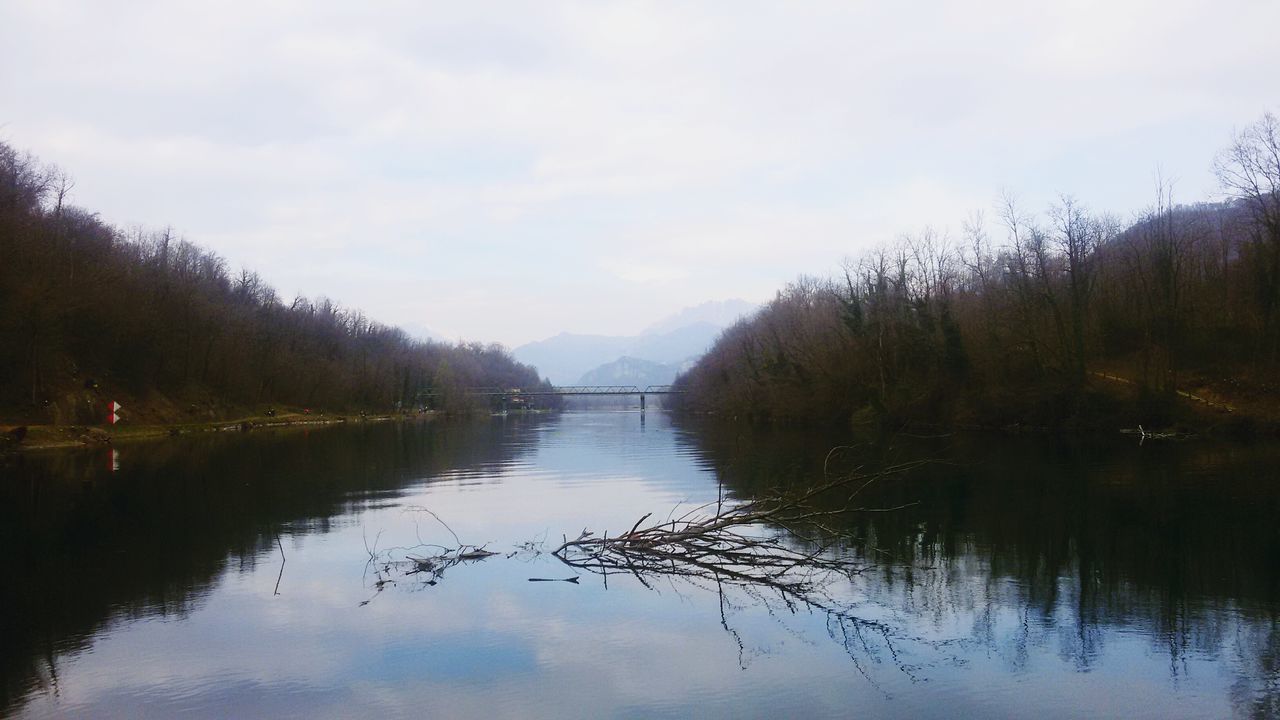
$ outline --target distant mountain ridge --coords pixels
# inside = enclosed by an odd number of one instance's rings
[[[659,334],[636,336],[608,336],[562,333],[551,338],[516,348],[513,353],[520,362],[534,365],[541,375],[557,385],[577,384],[582,375],[624,356],[660,364],[680,365],[687,360],[699,356],[709,348],[723,328],[714,325],[699,323]]]
[[[642,331],[641,335],[661,334],[684,327],[697,324],[710,324],[721,329],[729,327],[740,318],[753,314],[760,306],[740,299],[729,299],[718,301],[709,301],[696,306],[687,308],[652,325]]]
[[[667,385],[672,383],[681,369],[678,365],[656,363],[638,358],[624,356],[612,362],[604,364],[586,373],[576,383],[580,385],[633,385],[641,389],[651,385]]]
[[[429,327],[419,322],[410,322],[406,323],[402,323],[398,326],[403,330],[411,337],[418,340],[443,343],[448,344],[453,344],[453,341]]]
[[[670,377],[708,350],[722,330],[742,315],[754,312],[757,306],[742,300],[728,300],[705,303],[692,308],[688,308],[649,327],[639,336],[614,336],[565,333],[515,348],[513,353],[520,362],[535,365],[541,376],[558,385],[581,384],[621,384],[622,380],[582,383],[584,376],[605,378],[636,371],[640,362],[669,367],[667,371],[659,371],[651,367],[645,372],[654,377]],[[668,384],[669,380],[661,382],[650,382],[646,384]]]

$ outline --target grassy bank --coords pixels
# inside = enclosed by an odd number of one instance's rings
[[[367,414],[338,414],[287,412],[270,415],[252,415],[211,421],[159,424],[76,425],[0,425],[0,451],[36,450],[92,446],[201,433],[222,432],[245,432],[257,429],[313,425],[328,425],[356,422],[418,421],[435,417],[437,413]]]

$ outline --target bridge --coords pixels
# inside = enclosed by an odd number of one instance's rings
[[[554,386],[547,388],[528,390],[517,388],[506,389],[493,387],[485,388],[466,388],[463,392],[468,395],[492,396],[618,396],[679,394],[684,391],[674,389],[673,385],[649,385],[642,389],[633,385],[601,385],[597,386]]]
[[[671,385],[649,385],[642,388],[632,385],[594,385],[590,386],[555,386],[533,389],[489,387],[472,387],[463,389],[462,393],[469,396],[494,398],[499,400],[505,409],[507,402],[525,402],[520,398],[556,396],[563,397],[575,396],[584,397],[639,396],[641,410],[645,409],[647,395],[666,395],[681,394],[685,391],[676,389]],[[442,394],[438,389],[419,393],[419,402]]]

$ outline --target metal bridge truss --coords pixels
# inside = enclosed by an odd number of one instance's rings
[[[491,396],[612,396],[675,394],[683,391],[676,390],[670,385],[650,385],[642,389],[632,385],[600,386],[560,386],[543,389],[526,390],[521,388],[503,388],[491,387],[467,388],[463,392],[468,395]]]
[[[527,390],[519,388],[479,387],[463,389],[462,393],[472,396],[505,397],[534,396],[633,396],[677,394],[684,392],[675,389],[670,385],[650,385],[643,388],[631,385],[611,385],[609,386],[561,386],[544,389]],[[420,397],[430,397],[440,395],[440,391],[433,391],[420,392]]]

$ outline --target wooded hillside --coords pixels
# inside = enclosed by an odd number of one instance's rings
[[[0,143],[0,377],[0,420],[23,422],[101,423],[107,399],[126,400],[134,413],[147,412],[153,422],[203,418],[274,405],[341,410],[385,410],[422,404],[425,393],[435,393],[428,402],[446,409],[463,409],[468,402],[458,391],[469,386],[531,387],[540,384],[535,368],[518,363],[500,345],[424,343],[327,299],[283,299],[253,271],[232,272],[223,258],[178,237],[171,231],[122,230],[67,202],[71,183],[64,173]]]
[[[998,201],[993,217],[974,214],[956,238],[927,229],[846,262],[838,278],[802,278],[788,285],[759,313],[727,330],[700,363],[681,379],[687,407],[750,419],[840,423],[856,418],[894,423],[1034,425],[1174,423],[1187,408],[1212,409],[1230,423],[1245,415],[1275,416],[1280,403],[1280,121],[1268,113],[1237,136],[1213,164],[1228,199],[1191,205],[1175,205],[1168,183],[1158,182],[1151,207],[1131,222],[1091,211],[1070,196],[1063,196],[1042,214],[1033,214],[1008,195]]]

